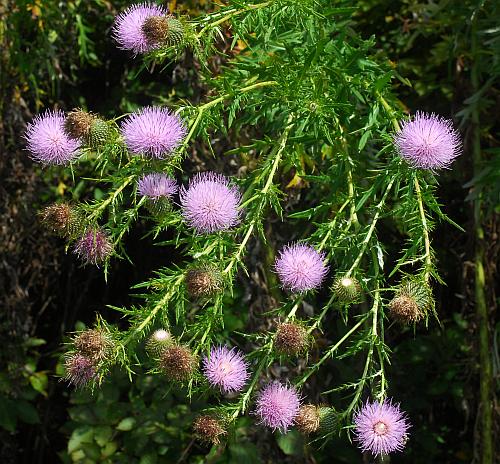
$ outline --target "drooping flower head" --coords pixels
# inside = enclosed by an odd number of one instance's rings
[[[260,419],[260,423],[275,430],[278,429],[281,433],[286,433],[289,427],[293,425],[300,408],[300,399],[298,394],[294,387],[289,385],[285,385],[277,381],[268,384],[259,394],[257,399],[256,412]]]
[[[460,137],[457,131],[453,127],[452,121],[436,115],[418,112],[412,120],[403,122],[401,130],[395,136],[394,140],[399,153],[411,166],[426,169],[439,169],[448,167],[456,157],[460,155],[462,150]]]
[[[155,200],[163,198],[171,198],[177,192],[178,188],[176,181],[161,173],[153,173],[143,176],[138,182],[138,191],[140,195],[145,196],[151,199]]]
[[[180,191],[180,197],[182,208],[182,213],[187,223],[199,233],[211,233],[227,229],[236,225],[240,219],[240,213],[238,209],[241,199],[241,195],[237,187],[231,185],[227,178],[222,175],[211,172],[203,172],[195,175],[190,181],[187,189],[182,187]]]
[[[90,383],[94,379],[97,377],[94,360],[84,355],[76,353],[78,354],[73,354],[67,357],[65,361],[65,371],[66,369],[65,379],[69,381],[69,383],[74,385],[78,388],[82,387]]]
[[[304,244],[293,244],[284,247],[280,252],[275,263],[275,269],[283,287],[293,292],[302,292],[316,288],[320,286],[328,272],[329,267],[324,263],[325,255],[323,252],[319,253],[311,246]]]
[[[116,17],[112,32],[113,36],[120,48],[132,51],[135,55],[146,53],[162,45],[157,41],[149,40],[144,30],[144,24],[149,18],[156,17],[160,18],[168,16],[168,11],[163,7],[153,3],[146,2],[133,5],[128,8]]]
[[[41,210],[39,214],[41,221],[49,230],[61,237],[68,238],[73,238],[80,234],[84,225],[82,216],[81,215],[77,208],[70,204],[65,202],[63,203],[54,203]]]
[[[209,357],[204,358],[203,363],[203,372],[208,381],[213,387],[217,387],[224,393],[238,392],[242,389],[249,377],[248,366],[245,360],[242,352],[234,348],[230,349],[225,346],[221,346],[212,348]]]
[[[74,251],[85,264],[89,264],[98,265],[104,262],[111,254],[113,250],[113,246],[106,232],[100,229],[90,229],[85,232],[81,238],[77,240],[74,247]]]
[[[124,121],[121,127],[121,133],[130,152],[134,154],[160,159],[167,157],[179,146],[186,134],[186,129],[180,117],[171,113],[168,109],[159,107],[145,107],[127,117]]]
[[[113,341],[109,334],[100,329],[88,329],[77,334],[73,342],[76,349],[79,353],[92,360],[98,362],[107,358],[108,357],[113,346]]]
[[[395,404],[385,399],[383,402],[368,402],[354,415],[355,433],[355,439],[358,443],[362,451],[369,451],[376,456],[390,453],[394,451],[401,451],[404,447],[407,439],[410,426],[404,413],[400,411],[399,405]]]
[[[77,140],[71,138],[64,130],[65,117],[63,112],[59,110],[53,111],[48,110],[44,113],[36,116],[32,122],[28,124],[25,135],[27,142],[27,148],[33,159],[41,163],[51,165],[58,165],[67,164],[78,156],[80,144]]]

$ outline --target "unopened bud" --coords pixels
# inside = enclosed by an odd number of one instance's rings
[[[110,136],[111,132],[110,128],[107,122],[99,118],[95,118],[92,122],[89,133],[88,137],[88,141],[89,145],[93,148],[98,148],[104,146],[108,140]]]
[[[160,357],[164,350],[169,347],[173,344],[173,338],[171,334],[167,330],[163,329],[159,329],[152,333],[148,340],[146,344],[146,350],[150,356],[155,357]]]
[[[362,294],[362,290],[360,285],[358,281],[354,278],[345,276],[339,276],[335,281],[332,287],[332,290],[338,301],[342,303],[348,303],[353,304],[359,302]]]

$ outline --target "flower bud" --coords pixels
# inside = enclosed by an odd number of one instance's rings
[[[74,139],[86,139],[89,135],[91,128],[93,122],[95,118],[91,113],[86,112],[81,109],[76,109],[68,113],[64,123],[64,129],[68,136]]]
[[[108,140],[111,134],[110,128],[107,122],[99,118],[94,118],[91,124],[90,130],[88,136],[88,141],[89,145],[93,148],[98,148],[103,146]]]
[[[184,34],[184,27],[180,21],[172,16],[150,16],[144,20],[142,27],[142,31],[148,42],[152,44],[157,44],[176,45],[182,41]]]
[[[98,362],[108,357],[112,348],[113,344],[109,334],[105,333],[99,329],[90,329],[79,333],[74,339],[74,345],[77,351],[82,355],[96,362]]]
[[[342,303],[347,303],[351,304],[359,302],[362,294],[362,290],[360,285],[358,281],[354,278],[345,276],[339,276],[335,281],[332,287],[332,290],[338,301]]]
[[[113,245],[106,232],[101,229],[93,229],[91,228],[84,233],[76,242],[74,247],[74,251],[85,264],[91,264],[98,265],[103,263],[109,258],[113,251]]]
[[[191,269],[187,271],[186,278],[186,284],[188,292],[193,298],[207,297],[212,296],[221,290],[223,285],[222,276],[219,270],[214,265],[204,265],[197,269]]]
[[[204,443],[216,445],[220,443],[220,437],[227,434],[226,428],[222,425],[220,421],[213,417],[208,415],[201,415],[196,418],[193,423],[193,431],[196,438]]]
[[[173,343],[173,338],[171,334],[167,330],[163,329],[159,329],[152,333],[148,340],[146,344],[146,350],[151,357],[159,357],[166,348],[170,347]]]
[[[65,359],[65,367],[66,371],[65,378],[71,384],[75,385],[76,388],[84,387],[97,377],[96,369],[94,360],[88,357],[78,353],[72,354]]]
[[[61,237],[71,239],[81,233],[83,226],[83,220],[77,209],[68,203],[55,203],[44,208],[39,214],[42,223],[50,230]]]
[[[429,286],[426,282],[416,279],[409,278],[404,280],[400,285],[394,297],[388,305],[391,315],[394,319],[403,324],[415,323],[422,319],[433,307],[434,303],[431,290]]]
[[[296,355],[306,350],[309,344],[309,337],[307,331],[303,326],[293,322],[288,323],[283,323],[278,326],[275,336],[274,345],[275,349],[280,353],[291,355]]]
[[[159,364],[160,368],[170,380],[178,382],[189,380],[193,375],[197,366],[197,359],[188,347],[177,345],[166,348],[161,354]]]

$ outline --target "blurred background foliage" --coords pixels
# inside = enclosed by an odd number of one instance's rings
[[[165,463],[176,462],[251,463],[266,462],[349,463],[362,462],[362,457],[344,438],[331,440],[323,448],[305,443],[298,434],[276,435],[258,428],[247,418],[241,418],[226,447],[210,450],[192,441],[190,427],[196,412],[207,406],[208,398],[195,399],[187,406],[176,389],[167,388],[159,378],[140,374],[131,381],[119,371],[97,393],[74,392],[60,381],[63,334],[92,324],[98,311],[109,321],[120,323],[115,312],[106,310],[106,304],[125,305],[131,303],[130,286],[148,277],[153,269],[176,261],[171,249],[153,247],[141,222],[128,236],[125,246],[133,264],[117,260],[106,284],[99,270],[78,267],[56,239],[48,237],[33,218],[42,205],[68,195],[65,186],[73,179],[36,166],[24,154],[22,135],[26,121],[41,109],[57,106],[67,110],[79,106],[109,117],[149,103],[165,104],[172,99],[188,98],[193,104],[204,97],[204,83],[199,81],[196,62],[188,52],[178,62],[150,71],[141,70],[141,63],[117,49],[110,38],[110,27],[116,13],[132,2],[121,0],[81,0],[60,2],[55,0],[0,0],[0,114],[0,169],[2,181],[0,185],[0,280],[2,292],[0,402],[1,462],[68,462]],[[500,114],[500,6],[497,1],[447,0],[424,1],[362,0],[355,2],[354,26],[367,38],[375,36],[375,51],[385,56],[401,77],[396,90],[401,102],[409,111],[425,110],[456,118],[464,135],[466,152],[453,169],[440,176],[439,196],[445,213],[466,229],[465,234],[444,223],[434,233],[434,245],[445,286],[435,288],[440,322],[391,334],[392,364],[388,371],[395,397],[401,398],[415,426],[406,453],[392,458],[393,463],[444,463],[479,462],[478,399],[480,365],[477,318],[474,305],[474,202],[481,198],[485,269],[490,341],[493,364],[493,388],[498,395],[500,362],[498,356],[500,326],[496,312],[498,281],[495,277],[498,253],[498,213],[500,209],[500,151],[498,142]],[[194,16],[217,7],[217,1],[170,1],[171,10]],[[78,198],[98,198],[103,194],[98,185],[81,181],[76,190]],[[469,153],[473,131],[480,130],[482,154],[478,169]],[[215,163],[207,149],[198,145],[193,153],[193,165]],[[225,307],[228,330],[241,330],[247,323],[233,316],[230,301]],[[493,401],[493,438],[499,436],[499,404]],[[322,380],[312,380],[308,396],[320,398]],[[396,244],[401,240],[392,223],[384,225]],[[220,50],[228,50],[232,31],[226,30],[226,41],[219,40]],[[219,56],[209,63],[215,74],[224,62]],[[348,363],[332,368],[350,378]],[[480,127],[471,122],[474,112],[479,113]]]

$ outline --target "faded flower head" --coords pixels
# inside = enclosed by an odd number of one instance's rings
[[[307,404],[301,406],[297,415],[295,419],[295,425],[300,432],[306,435],[316,432],[320,426],[320,409],[318,406],[311,404]]]
[[[182,23],[171,15],[165,16],[151,16],[144,20],[142,27],[142,31],[147,40],[151,44],[157,44],[161,46],[163,44],[174,45],[179,43],[182,39],[184,35],[184,27]]]
[[[71,384],[75,385],[76,389],[82,387],[88,384],[97,377],[94,360],[84,355],[76,353],[78,354],[73,354],[67,357],[65,361],[65,371],[66,369],[65,379]]]
[[[99,329],[88,329],[77,334],[74,340],[74,345],[80,354],[88,358],[97,362],[102,360],[108,357],[113,344],[112,340],[108,334]]]
[[[92,114],[84,111],[84,110],[78,108],[69,112],[64,122],[64,129],[68,135],[72,138],[77,139],[88,138],[92,124],[95,118]]]
[[[46,207],[40,211],[39,216],[43,225],[59,236],[65,238],[71,238],[80,233],[83,226],[83,220],[77,209],[68,203],[55,203]]]
[[[152,333],[148,340],[146,344],[146,349],[149,355],[155,357],[159,357],[166,348],[170,347],[173,343],[173,338],[169,331],[162,329],[158,329]]]
[[[112,32],[113,36],[120,48],[132,51],[134,55],[146,53],[162,45],[159,41],[149,40],[144,30],[145,22],[152,17],[163,17],[167,16],[168,12],[164,7],[153,3],[145,2],[138,4],[132,5],[116,17]]]
[[[268,384],[259,394],[257,399],[256,410],[255,412],[260,419],[260,423],[275,430],[277,429],[282,433],[286,433],[288,428],[292,426],[299,411],[300,403],[299,395],[294,387],[289,385],[285,385],[277,381]]]
[[[160,368],[167,376],[171,380],[179,382],[189,380],[195,372],[197,365],[197,359],[188,347],[177,345],[168,347],[161,353],[160,362]]]
[[[460,137],[458,133],[453,127],[452,121],[433,114],[429,114],[418,111],[412,120],[403,122],[401,130],[394,136],[395,143],[401,157],[407,161],[411,166],[426,169],[436,169],[445,168],[449,166],[457,156],[461,154],[462,150]]]
[[[292,355],[297,354],[303,351],[307,348],[309,341],[307,330],[300,324],[287,322],[280,324],[277,329],[274,342],[274,346],[278,352]]]
[[[151,199],[155,200],[163,198],[170,198],[177,193],[178,187],[175,180],[161,173],[153,173],[144,176],[138,180],[138,192],[141,196],[145,196]]]
[[[67,164],[78,156],[80,144],[77,140],[71,138],[64,129],[65,117],[63,112],[58,110],[54,111],[47,110],[45,113],[36,116],[28,125],[24,136],[27,141],[27,148],[34,160],[44,164],[49,164],[58,165]]]
[[[286,246],[280,251],[275,263],[275,269],[283,287],[295,293],[299,293],[319,287],[323,281],[327,273],[329,268],[324,262],[326,254],[317,252],[312,246],[298,243]]]
[[[199,233],[211,233],[227,229],[236,225],[240,221],[240,216],[238,208],[241,200],[241,196],[238,188],[230,184],[227,178],[222,175],[211,172],[203,172],[195,175],[190,181],[187,189],[182,187],[180,193],[180,197],[182,208],[182,213],[187,223]]]
[[[431,288],[427,283],[416,278],[406,278],[401,283],[394,297],[388,305],[391,317],[403,324],[408,324],[415,323],[424,318],[429,311],[434,307],[434,302]]]
[[[222,275],[219,269],[212,265],[208,264],[204,264],[198,268],[188,270],[186,274],[186,285],[188,293],[194,298],[207,297],[213,295],[222,289],[223,283]]]
[[[368,402],[354,415],[355,435],[355,439],[358,443],[362,451],[369,451],[376,456],[402,450],[406,443],[410,426],[404,413],[400,411],[399,405],[395,405],[390,401],[385,400],[381,403],[375,402],[372,403]]]
[[[220,442],[220,437],[227,433],[224,427],[219,420],[209,415],[203,415],[196,418],[193,423],[193,431],[196,438],[201,441],[205,443],[218,445]]]
[[[98,265],[107,260],[113,251],[113,246],[106,232],[100,229],[89,229],[84,233],[82,237],[77,240],[74,247],[74,251],[85,264],[89,264]]]
[[[212,348],[209,356],[203,360],[203,372],[211,386],[219,388],[224,393],[228,393],[237,392],[241,390],[245,384],[249,376],[248,369],[248,365],[244,358],[244,354],[235,348],[231,349],[225,346],[221,346]]]
[[[186,129],[180,117],[172,113],[166,108],[149,106],[141,109],[127,117],[124,121],[121,127],[121,133],[130,152],[137,155],[141,155],[158,159],[162,159],[169,156],[180,144],[186,134]]]

